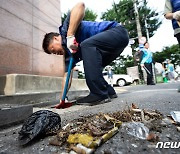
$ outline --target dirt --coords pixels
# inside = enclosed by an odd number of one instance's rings
[[[155,110],[139,109],[136,105],[132,104],[132,106],[126,108],[125,110],[106,114],[102,113],[80,117],[80,118],[70,121],[68,121],[64,127],[58,131],[57,135],[53,136],[50,136],[35,140],[28,145],[23,147],[18,146],[17,141],[19,131],[21,126],[16,127],[15,129],[11,129],[11,131],[6,130],[2,133],[0,133],[1,140],[0,149],[0,153],[13,154],[17,154],[21,153],[26,154],[32,153],[41,154],[53,153],[51,154],[62,153],[66,153],[73,149],[73,151],[76,144],[70,144],[67,141],[69,134],[87,134],[93,137],[96,141],[116,127],[118,128],[118,131],[113,134],[115,135],[110,136],[106,142],[101,142],[101,144],[94,147],[95,151],[93,152],[96,154],[124,154],[128,153],[133,154],[141,153],[146,154],[150,153],[171,154],[176,154],[180,153],[180,148],[169,148],[165,147],[161,148],[156,148],[157,142],[167,142],[171,143],[180,142],[180,133],[177,129],[177,125],[166,115],[162,115],[159,111]],[[132,134],[133,127],[127,129],[128,123],[131,127],[135,123],[141,124],[141,128],[147,128],[149,130],[148,135],[145,132],[140,138]],[[85,151],[81,151],[82,154]]]
[[[68,152],[72,150],[77,152],[74,148],[77,144],[71,144],[67,142],[69,134],[87,134],[93,137],[93,140],[96,141],[103,138],[101,137],[106,134],[116,126],[118,127],[118,132],[114,136],[110,137],[105,143],[103,142],[99,145],[93,147],[89,146],[88,148],[94,148],[96,154],[103,153],[108,153],[112,154],[117,153],[129,153],[127,152],[134,153],[178,153],[180,150],[180,148],[176,149],[169,148],[156,148],[156,144],[159,142],[175,142],[173,141],[180,142],[180,134],[177,130],[176,125],[172,124],[172,120],[166,116],[162,115],[159,111],[153,110],[145,110],[139,109],[136,105],[132,104],[132,106],[123,111],[108,114],[100,113],[95,115],[91,115],[74,120],[69,123],[62,129],[58,133],[55,137],[50,140],[50,144],[62,147]],[[133,132],[137,131],[134,124],[143,124],[138,127],[142,126],[143,131],[146,127],[149,132],[145,132],[148,134],[139,134],[142,136],[138,136],[138,134],[133,134]],[[82,153],[85,151],[82,151],[78,153]]]

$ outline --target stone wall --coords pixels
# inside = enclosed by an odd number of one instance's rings
[[[1,0],[0,5],[0,58],[0,75],[4,75],[13,73],[20,74],[46,75],[49,76],[62,76],[63,65],[62,60],[62,56],[50,55],[45,54],[42,50],[42,41],[45,33],[47,33],[51,31],[58,32],[58,28],[61,23],[60,0]]]

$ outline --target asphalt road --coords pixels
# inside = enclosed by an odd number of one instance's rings
[[[73,119],[101,112],[108,113],[117,111],[121,111],[127,107],[127,105],[131,105],[132,103],[136,104],[139,108],[146,109],[155,109],[166,115],[167,115],[172,111],[180,111],[180,94],[178,91],[178,86],[180,86],[180,82],[167,83],[164,83],[150,86],[144,85],[131,86],[121,87],[115,87],[116,91],[118,94],[118,98],[114,99],[109,103],[88,107],[90,106],[74,106],[70,108],[61,110],[50,109],[60,114],[62,121],[62,125],[66,124]],[[52,137],[47,137],[43,139],[37,141],[32,144],[25,147],[19,147],[17,142],[18,132],[22,125],[18,125],[13,127],[0,131],[0,152],[1,154],[5,153],[10,154],[22,154],[20,153],[29,154],[34,153],[38,154],[38,153],[42,154],[51,153],[62,153],[64,150],[60,147],[56,147],[48,145],[49,139]],[[128,153],[173,153],[180,153],[180,149],[171,150],[171,151],[164,150],[160,150],[149,148],[149,143],[132,138],[126,135],[121,131],[109,141],[99,148],[96,153],[105,153],[105,151],[115,154],[117,153],[121,154]],[[177,129],[173,127],[174,128],[164,130],[165,135],[171,132],[170,136],[164,135],[162,136],[167,136],[167,138],[176,141],[180,141],[180,136],[179,132],[177,133],[172,133]],[[45,108],[35,108],[34,111],[41,109]],[[166,138],[163,139],[166,141]]]

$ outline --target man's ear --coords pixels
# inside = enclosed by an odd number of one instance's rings
[[[52,38],[58,41],[60,40],[60,36],[55,36]]]
[[[53,40],[57,40],[57,36],[53,36]]]

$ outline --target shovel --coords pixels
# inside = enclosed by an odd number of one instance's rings
[[[68,68],[68,71],[65,84],[63,93],[62,98],[60,103],[55,106],[56,109],[60,109],[63,108],[61,109],[67,108],[72,106],[75,102],[65,102],[65,99],[67,94],[69,83],[69,81],[70,77],[73,64],[74,58],[73,59],[73,55],[69,50],[70,60]],[[74,40],[74,45],[78,47],[79,44],[75,41],[77,40]],[[71,49],[75,51],[77,50],[73,49]]]
[[[71,102],[65,102],[65,100],[67,93],[69,82],[70,77],[71,73],[71,72],[73,61],[74,60],[72,55],[71,55],[69,64],[68,69],[68,71],[65,84],[63,93],[62,98],[60,103],[55,106],[56,110],[57,109],[63,108],[61,109],[66,108],[67,108],[73,105],[73,103]]]

